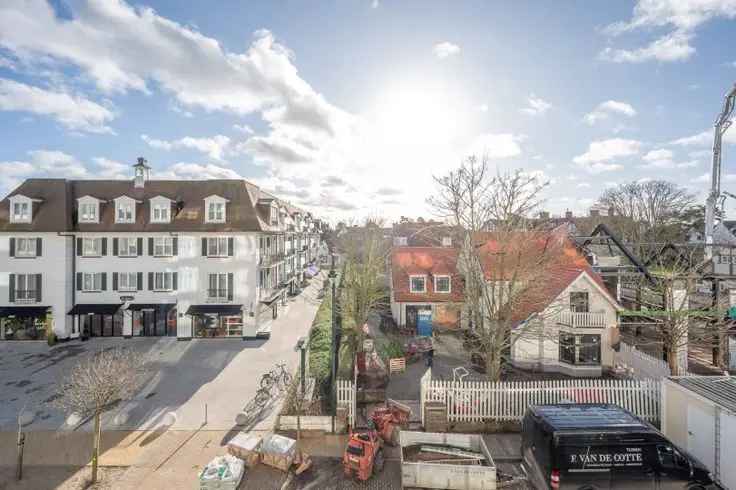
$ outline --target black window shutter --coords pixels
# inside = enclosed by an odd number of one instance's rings
[[[149,272],[148,275],[148,290],[153,290],[154,288],[154,274],[153,272]]]
[[[15,238],[10,238],[9,241],[9,255],[10,257],[14,257],[15,255]]]
[[[106,291],[107,289],[107,273],[103,273],[105,272],[101,273],[101,289],[102,291]]]
[[[82,238],[77,238],[77,251],[76,255],[79,256],[83,255],[82,254]]]
[[[233,273],[228,273],[227,279],[228,283],[228,301],[232,301],[233,299],[233,295],[234,277]]]
[[[172,251],[174,256],[177,256],[178,254],[178,237],[174,236],[172,240]]]
[[[112,279],[112,289],[113,291],[117,291],[118,289],[118,274],[117,272],[113,272]]]
[[[153,237],[149,237],[148,240],[148,255],[151,256],[153,255],[154,247],[154,239]]]
[[[77,272],[76,275],[76,289],[77,291],[81,291],[82,289],[83,277],[81,272]]]
[[[140,237],[138,238],[137,239],[137,255],[139,256],[143,255],[143,239],[144,238]]]
[[[42,256],[42,238],[38,237],[36,240],[36,254],[38,257]]]
[[[15,301],[15,274],[9,274],[9,302],[12,302],[11,303]]]
[[[201,240],[202,246],[202,256],[207,256],[207,238],[203,237]]]
[[[142,272],[138,272],[137,275],[137,290],[140,291],[143,289],[143,274]]]
[[[104,237],[101,240],[101,251],[102,256],[106,256],[107,254],[107,239],[108,238]]]
[[[114,256],[118,256],[119,254],[119,241],[117,237],[115,237],[114,239],[113,237],[112,247],[113,245],[112,255]]]
[[[233,256],[234,254],[234,239],[233,237],[229,237],[228,240],[228,256]]]
[[[172,282],[173,290],[178,290],[178,272],[173,272],[172,275]]]
[[[36,274],[36,301],[41,303],[42,299],[42,274]]]

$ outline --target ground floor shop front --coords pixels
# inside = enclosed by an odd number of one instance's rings
[[[51,320],[50,307],[46,306],[14,306],[12,307],[0,307],[0,340],[45,340],[48,332],[51,327]]]

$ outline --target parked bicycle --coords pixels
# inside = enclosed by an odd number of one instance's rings
[[[282,391],[286,389],[290,384],[292,380],[292,375],[288,372],[284,363],[275,365],[277,366],[269,372],[262,375],[260,385],[262,389],[270,390],[275,386]]]

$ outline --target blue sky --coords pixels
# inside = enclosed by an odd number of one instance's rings
[[[664,178],[688,187],[702,199],[709,184],[711,128],[726,91],[736,80],[736,55],[730,47],[736,37],[736,0],[643,0],[639,2],[466,2],[359,0],[255,2],[235,1],[189,2],[177,0],[137,3],[109,0],[3,0],[0,11],[0,192],[5,194],[26,177],[127,178],[137,156],[146,156],[157,178],[244,177],[300,205],[333,218],[430,214],[423,202],[433,191],[432,176],[447,172],[469,154],[485,154],[500,171],[522,168],[550,181],[545,206],[553,212],[585,212],[606,187],[633,180]],[[727,136],[723,174],[724,190],[736,188],[736,127]]]

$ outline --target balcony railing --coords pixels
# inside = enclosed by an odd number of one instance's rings
[[[15,296],[14,303],[33,303],[37,302],[37,290],[15,290]]]
[[[564,311],[559,314],[557,322],[558,324],[571,327],[584,328],[606,328],[608,319],[606,312],[582,312]]]
[[[281,262],[285,259],[284,253],[277,253],[273,254],[260,254],[260,265],[264,267],[269,267]]]
[[[229,293],[227,289],[207,289],[207,302],[216,303],[222,303],[232,301],[230,298]]]

